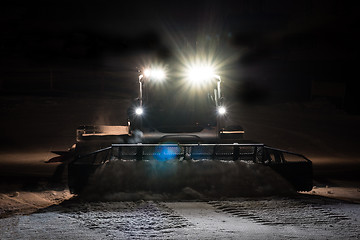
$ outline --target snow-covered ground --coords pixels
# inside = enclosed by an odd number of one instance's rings
[[[157,239],[290,239],[359,239],[360,215],[360,205],[315,197],[298,196],[297,198],[279,198],[239,199],[224,201],[167,202],[157,201],[115,202],[86,202],[71,200],[60,205],[47,208],[33,214],[0,219],[1,239]]]

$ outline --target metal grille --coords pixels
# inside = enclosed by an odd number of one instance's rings
[[[214,148],[213,146],[207,146],[197,145],[199,146],[195,146],[189,147],[192,159],[211,159],[213,158]]]
[[[162,158],[163,159],[192,159],[196,160],[201,159],[230,160],[241,160],[258,162],[262,162],[263,152],[263,145],[257,144],[249,145],[251,144],[184,144],[180,145],[174,144],[136,144],[138,145],[130,144],[113,144],[111,148],[118,149],[114,151],[119,159],[130,160],[149,160]]]
[[[125,148],[123,147],[119,148],[119,159],[128,160],[135,160],[137,158],[138,148],[137,146],[130,146]]]
[[[261,144],[180,144],[182,145],[174,144],[112,144],[111,147],[104,148],[88,154],[76,157],[74,162],[78,164],[99,164],[108,160],[114,159],[131,160],[161,160],[161,161],[173,159],[192,159],[196,160],[200,159],[229,160],[236,160],[251,161],[257,163],[267,164],[272,163],[283,163],[287,162],[284,157],[284,153],[301,159],[303,160],[301,161],[312,162],[303,155],[278,149],[268,147]],[[270,157],[274,155],[274,159]]]
[[[215,147],[215,159],[224,160],[237,160],[237,154],[233,151],[237,151],[237,147],[231,146],[222,146],[220,145]]]

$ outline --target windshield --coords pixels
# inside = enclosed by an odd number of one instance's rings
[[[191,132],[200,131],[204,128],[215,125],[216,123],[215,106],[213,88],[209,87],[205,89],[195,89],[184,88],[182,85],[175,81],[167,81],[167,83],[157,84],[148,83],[144,84],[144,98],[143,103],[147,113],[145,118],[144,125],[148,127],[152,127],[165,132]]]

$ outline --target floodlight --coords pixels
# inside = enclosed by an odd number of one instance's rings
[[[226,112],[226,108],[224,106],[220,106],[220,108],[219,106],[217,110],[220,115],[224,115]]]
[[[157,81],[162,81],[166,78],[166,74],[164,70],[160,68],[155,68],[151,69],[149,68],[144,70],[144,76],[149,79]]]
[[[143,113],[143,109],[140,107],[139,107],[135,109],[135,113],[138,115],[142,115]]]
[[[188,80],[196,84],[202,84],[207,82],[214,78],[216,76],[212,67],[207,65],[197,65],[189,68],[187,74]]]

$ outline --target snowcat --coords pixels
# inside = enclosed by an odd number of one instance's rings
[[[296,191],[309,191],[313,188],[312,177],[312,162],[303,155],[270,147],[264,144],[245,140],[243,127],[236,125],[227,126],[227,105],[221,89],[222,80],[207,64],[189,68],[186,75],[178,76],[154,67],[139,71],[138,80],[138,96],[128,109],[128,124],[124,126],[80,126],[76,133],[76,144],[71,151],[71,157],[68,164],[68,185],[71,192],[77,194],[82,192],[90,180],[97,181],[95,173],[105,168],[111,168],[115,171],[102,173],[116,175],[115,180],[106,184],[110,191],[128,192],[133,191],[168,192],[178,191],[185,187],[191,187],[197,191],[201,189],[208,193],[215,191],[225,195],[234,196],[241,191],[238,184],[241,179],[241,171],[237,170],[244,167],[243,163],[263,165],[271,169],[289,182]]]

